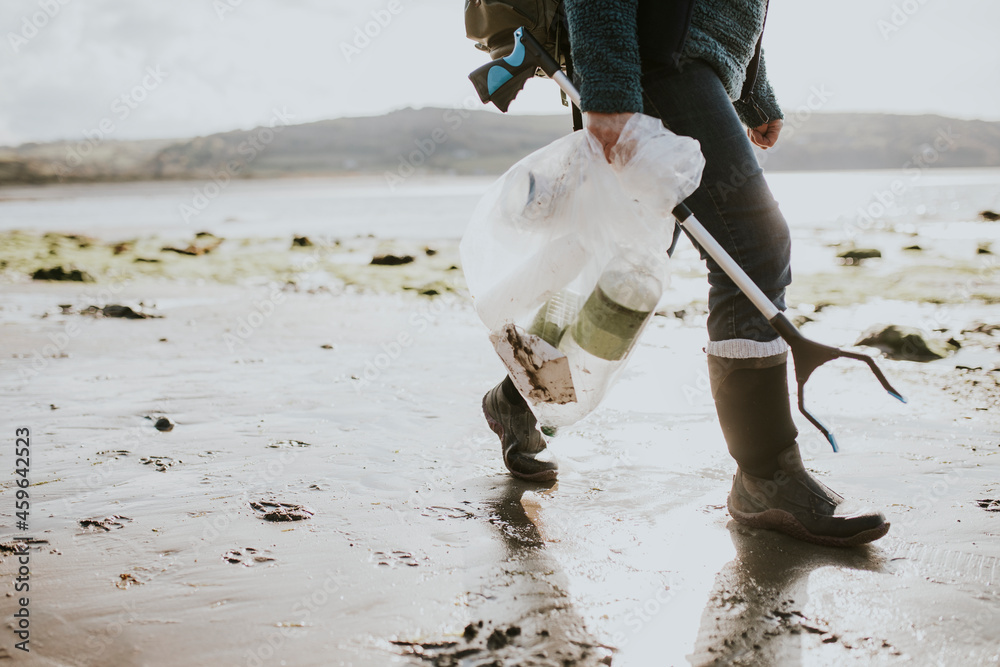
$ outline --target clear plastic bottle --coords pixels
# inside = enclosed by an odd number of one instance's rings
[[[565,289],[556,294],[543,304],[536,314],[528,332],[538,336],[553,346],[557,347],[569,325],[573,322],[580,310],[582,302],[581,295],[571,290]]]

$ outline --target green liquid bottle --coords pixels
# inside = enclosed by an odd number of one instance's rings
[[[646,321],[651,315],[662,295],[662,283],[643,263],[623,254],[611,261],[600,278],[595,289],[587,299],[569,330],[569,334],[578,347],[598,358],[610,361],[622,359],[633,346]]]

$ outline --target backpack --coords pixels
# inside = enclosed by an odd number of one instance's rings
[[[509,55],[513,51],[515,30],[523,26],[544,47],[572,80],[573,74],[568,25],[562,0],[465,0],[465,21],[467,37],[475,41],[476,48],[489,54],[493,60]],[[570,104],[563,91],[561,95],[563,106],[571,106],[573,130],[583,129],[582,114],[576,106]]]
[[[562,0],[465,0],[465,22],[467,37],[475,41],[476,48],[488,53],[493,60],[510,54],[513,49],[513,33],[519,27],[525,27],[561,65],[566,66],[569,53],[568,29]]]

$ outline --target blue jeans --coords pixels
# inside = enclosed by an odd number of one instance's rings
[[[790,236],[788,227],[767,185],[746,133],[722,84],[714,70],[702,61],[693,61],[678,72],[644,83],[644,113],[659,118],[674,133],[699,140],[706,163],[700,187],[685,201],[696,217],[779,309],[784,310],[785,289],[791,282],[790,259]],[[766,357],[783,352],[786,348],[767,321],[713,260],[699,248],[709,270],[709,354],[733,358]]]

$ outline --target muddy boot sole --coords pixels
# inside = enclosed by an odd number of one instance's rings
[[[811,532],[789,512],[779,509],[768,509],[764,511],[752,513],[742,512],[734,508],[731,496],[727,502],[728,512],[737,522],[750,527],[777,531],[802,541],[824,546],[837,547],[852,547],[864,545],[879,539],[888,533],[890,526],[890,522],[885,522],[878,526],[847,537],[837,537],[818,535]]]

